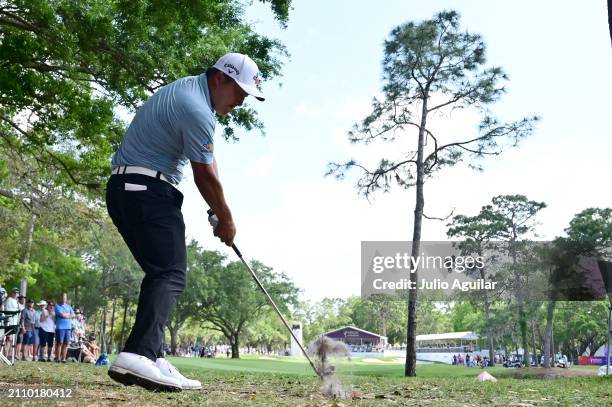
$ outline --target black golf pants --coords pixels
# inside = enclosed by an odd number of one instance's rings
[[[142,355],[154,361],[162,355],[164,328],[177,296],[184,290],[186,278],[186,260],[185,227],[181,211],[183,194],[167,182],[151,177],[138,174],[126,174],[124,175],[112,175],[107,183],[106,200],[109,215],[135,258],[145,274],[141,285],[135,322],[123,351]]]

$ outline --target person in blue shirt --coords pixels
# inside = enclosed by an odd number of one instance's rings
[[[239,53],[230,53],[223,56],[203,74],[180,79],[161,88],[146,101],[136,113],[112,160],[112,174],[107,184],[106,201],[108,212],[119,232],[145,274],[141,286],[135,321],[124,348],[107,372],[111,378],[126,385],[136,384],[151,390],[176,391],[201,388],[200,382],[186,378],[162,356],[164,328],[177,296],[184,290],[186,278],[185,226],[181,211],[183,195],[175,186],[181,181],[186,163],[191,163],[195,183],[203,198],[219,219],[213,233],[228,246],[232,244],[237,231],[219,177],[213,138],[218,115],[224,115],[241,105],[248,94],[264,101],[259,89],[259,70],[255,62],[247,56]]]
[[[56,346],[55,361],[58,362],[66,363],[67,347],[71,340],[72,324],[72,319],[76,316],[71,306],[67,300],[67,293],[63,292],[61,296],[61,300],[55,305],[56,327]]]

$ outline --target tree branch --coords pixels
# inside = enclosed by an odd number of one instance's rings
[[[15,14],[2,10],[0,13],[0,25],[10,26],[24,30],[39,33],[41,29],[30,23],[30,22]],[[3,17],[2,15],[7,16]]]
[[[424,212],[422,216],[430,220],[436,220],[445,221],[449,219],[449,218],[453,216],[455,208],[451,211],[451,213],[450,214],[443,218],[437,217],[433,217],[427,216]]]

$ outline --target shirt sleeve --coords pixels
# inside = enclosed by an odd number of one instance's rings
[[[187,111],[184,116],[181,125],[181,134],[183,145],[183,155],[189,159],[189,160],[205,164],[210,164],[214,161],[213,148],[213,141],[214,131],[216,123],[216,119],[213,114],[199,109],[197,110]]]

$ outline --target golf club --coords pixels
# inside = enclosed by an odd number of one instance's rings
[[[319,377],[323,378],[322,374],[317,369],[301,343],[294,334],[286,320],[273,300],[255,273],[248,264],[235,244],[232,244],[232,248],[244,265],[248,270],[258,286],[265,295],[272,306],[293,338],[300,348],[302,352],[307,359],[312,368]],[[218,223],[218,219],[211,208],[207,211],[209,222],[214,230]]]

